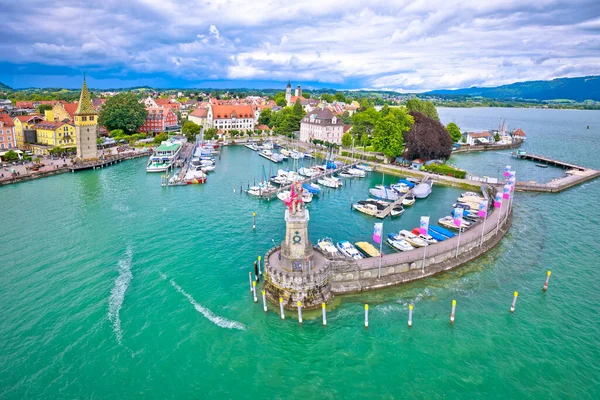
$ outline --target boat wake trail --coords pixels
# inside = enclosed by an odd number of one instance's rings
[[[221,317],[215,314],[210,310],[197,303],[193,297],[182,289],[173,279],[170,279],[170,284],[192,304],[196,310],[209,320],[218,326],[223,328],[230,329],[246,330],[246,326],[239,322],[229,320],[223,317]],[[162,279],[166,280],[167,276],[163,273],[159,273]]]
[[[108,317],[113,326],[113,327],[118,343],[121,344],[122,338],[120,312],[124,299],[125,294],[132,278],[131,269],[133,250],[129,245],[124,256],[118,263],[119,274],[111,291],[109,302]]]

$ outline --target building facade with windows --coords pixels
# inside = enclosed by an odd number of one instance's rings
[[[237,130],[241,132],[253,131],[255,126],[254,113],[251,105],[213,105],[208,108],[207,125],[218,129],[225,133],[233,130]]]
[[[171,108],[160,107],[147,107],[148,114],[145,123],[139,129],[140,132],[149,133],[158,133],[178,129],[178,118]]]
[[[25,131],[33,129],[35,125],[43,121],[42,117],[39,115],[26,115],[24,116],[16,116],[13,120],[15,127],[15,133],[16,145],[19,149],[26,150],[29,148],[28,143],[25,138]]]
[[[0,113],[0,150],[13,149],[17,149],[15,134],[15,128],[14,123],[11,117],[6,113]]]
[[[342,120],[335,115],[328,109],[324,109],[320,110],[317,110],[307,115],[301,120],[299,141],[308,142],[315,139],[325,141],[331,143],[341,144],[341,140],[344,133],[344,124]]]
[[[65,149],[74,148],[76,147],[76,137],[75,126],[71,124],[59,121],[47,121],[47,120],[39,123],[34,126],[37,133],[37,143],[30,145],[32,152],[37,155],[48,155],[53,148],[60,147]]]

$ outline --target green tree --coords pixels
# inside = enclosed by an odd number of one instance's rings
[[[41,114],[42,115],[44,115],[44,112],[47,110],[52,110],[53,108],[51,105],[47,104],[41,104],[36,107],[37,112]]]
[[[377,122],[375,129],[372,143],[376,151],[379,151],[389,158],[401,156],[404,150],[404,134],[409,131],[414,121],[405,108],[394,108],[389,110],[388,114]]]
[[[8,150],[2,157],[2,159],[7,162],[13,162],[18,160],[19,158],[17,153],[13,150]]]
[[[124,131],[121,129],[116,129],[109,132],[109,136],[114,137],[112,138],[117,138],[121,137],[125,135]]]
[[[216,128],[209,128],[204,131],[204,139],[207,140],[212,140],[218,137],[218,129]]]
[[[377,123],[381,119],[381,114],[373,108],[369,108],[362,112],[356,113],[351,117],[352,125],[352,129],[351,131],[361,145],[365,145],[364,143],[370,142],[370,138],[371,138]]]
[[[353,143],[353,139],[352,135],[348,132],[346,132],[342,137],[341,142],[342,140],[342,146],[346,147],[347,148],[351,147]]]
[[[352,121],[351,116],[348,111],[344,111],[344,112],[341,117],[342,122],[345,124],[351,124]]]
[[[323,100],[329,103],[333,102],[335,97],[327,93],[323,93],[321,96],[321,100]]]
[[[302,97],[306,99],[310,99],[310,95],[311,97],[310,93],[306,92],[303,92],[302,95]]]
[[[426,115],[435,120],[439,121],[439,117],[436,109],[433,103],[428,101],[422,101],[415,97],[416,98],[409,99],[406,103],[406,107],[410,113],[415,112],[420,112]]]
[[[453,142],[455,143],[459,142],[462,136],[460,129],[453,121],[446,126],[446,130],[447,130],[451,137]]]
[[[347,102],[347,100],[343,93],[341,92],[336,92],[334,96],[334,99],[339,102]]]
[[[235,137],[239,135],[240,133],[240,131],[236,129],[231,129],[233,130],[229,130],[229,134],[231,137]]]
[[[99,118],[99,124],[106,127],[110,131],[117,129],[121,129],[126,133],[130,134],[136,132],[138,128],[144,124],[148,113],[143,103],[140,103],[134,94],[129,92],[124,92],[108,98],[106,102],[103,106]]]
[[[287,106],[287,102],[285,94],[285,92],[280,92],[275,95],[274,100],[277,105],[281,107],[283,107]]]
[[[452,139],[444,126],[438,121],[421,112],[411,112],[410,114],[414,119],[414,123],[410,130],[404,137],[407,150],[407,159],[414,159],[420,158],[425,160],[444,159],[449,159],[452,148]]]
[[[182,128],[182,133],[187,137],[188,141],[192,142],[195,141],[196,137],[200,132],[201,127],[192,121],[189,121],[185,122]]]
[[[272,111],[270,108],[266,108],[261,111],[261,112],[258,119],[258,124],[263,124],[269,126],[271,126],[271,121]]]
[[[161,134],[156,135],[153,141],[155,144],[159,144],[163,141],[167,140],[168,138],[168,134],[165,132],[159,133]]]
[[[497,131],[496,134],[494,136],[494,140],[495,142],[499,142],[501,138],[500,137],[499,133]]]

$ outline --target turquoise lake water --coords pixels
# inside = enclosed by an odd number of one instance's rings
[[[0,188],[0,202],[3,206],[0,267],[0,398],[370,398],[561,398],[594,399],[600,397],[600,308],[599,269],[600,179],[557,194],[516,194],[513,228],[500,245],[485,256],[454,271],[421,281],[372,293],[338,297],[328,313],[328,327],[309,314],[301,326],[291,312],[283,322],[272,307],[265,315],[261,303],[255,304],[248,288],[248,272],[255,258],[284,237],[283,204],[278,200],[266,202],[239,193],[239,187],[261,177],[263,165],[273,165],[245,147],[224,148],[216,170],[205,185],[162,189],[159,175],[145,173],[145,160],[137,159],[101,170],[61,175]],[[525,150],[600,169],[599,146],[600,112],[505,109],[439,109],[442,122],[456,121],[463,130],[496,128],[501,117],[528,134]],[[374,219],[349,209],[351,201],[366,197],[368,186],[380,183],[383,176],[372,173],[368,178],[347,183],[341,190],[330,190],[310,204],[310,239],[329,236],[336,240],[370,240]],[[508,163],[516,169],[520,179],[544,181],[558,172],[511,160],[508,152],[456,155],[451,162],[479,175],[491,174]],[[461,190],[436,186],[431,196],[409,208],[400,219],[384,221],[384,233],[415,227],[421,215],[444,216]],[[413,328],[407,328],[408,303],[415,303]],[[457,300],[456,323],[448,324],[452,298]],[[363,328],[364,302],[370,305],[370,328]],[[547,269],[553,270],[548,293],[541,292]],[[520,292],[515,314],[509,312],[513,291]],[[257,230],[252,230],[252,212],[257,211]]]

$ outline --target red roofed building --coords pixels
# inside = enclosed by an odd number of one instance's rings
[[[76,111],[78,106],[78,102],[69,103],[65,103],[57,102],[53,107],[54,119],[57,121],[61,121],[74,122],[74,115]]]
[[[519,139],[523,140],[526,138],[526,134],[524,132],[521,128],[517,128],[512,134],[514,138],[515,137]]]
[[[15,108],[20,109],[28,109],[32,110],[36,108],[34,105],[34,102],[30,101],[17,101],[15,104]]]
[[[157,98],[158,99],[154,99],[155,103],[159,106],[157,107],[169,108],[173,110],[175,112],[180,111],[182,105],[178,102],[173,102],[169,99]]]
[[[188,115],[188,120],[202,126],[207,126],[208,110],[208,108],[204,107],[201,107],[197,108],[192,112]]]
[[[178,120],[176,115],[171,108],[156,107],[147,108],[148,114],[145,123],[139,128],[139,132],[152,133],[162,132],[178,129]]]
[[[253,131],[255,126],[254,119],[254,112],[251,105],[213,105],[208,109],[207,122],[207,126],[216,128],[226,132],[231,130],[246,131]]]
[[[13,121],[9,114],[5,113],[0,113],[0,150],[11,149],[16,148],[15,126]]]
[[[482,132],[467,132],[465,136],[466,136],[466,144],[470,145],[481,144],[493,143],[493,136],[490,132],[486,131]]]

